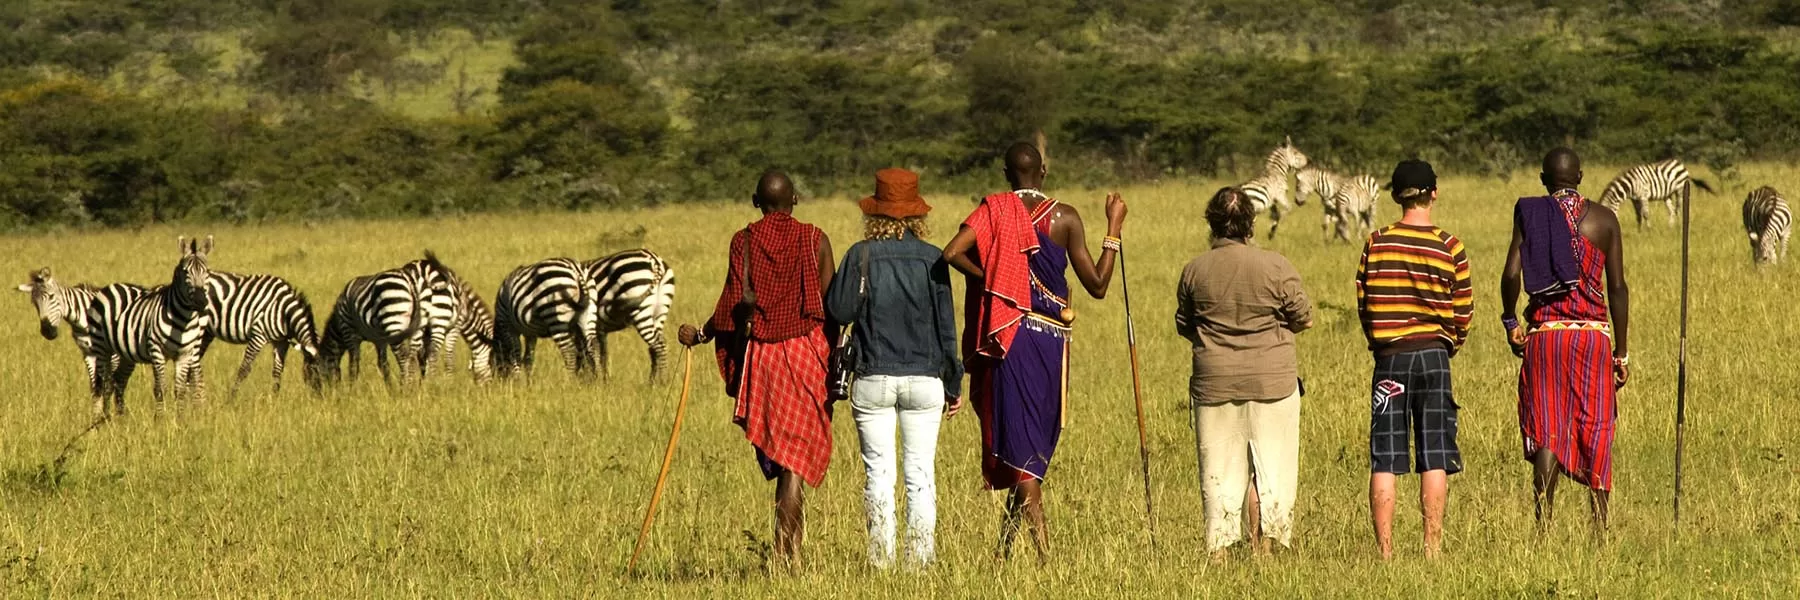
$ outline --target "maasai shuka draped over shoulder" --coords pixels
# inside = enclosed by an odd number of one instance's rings
[[[716,344],[721,371],[729,394],[737,399],[733,418],[757,450],[767,478],[779,473],[769,462],[792,471],[814,487],[821,483],[829,462],[832,443],[825,377],[829,345],[821,329],[825,319],[818,255],[823,233],[816,227],[799,221],[785,213],[771,213],[732,237],[727,278],[709,325],[720,335]],[[745,275],[756,296],[756,309],[751,313],[749,339],[743,338],[731,313],[743,296]]]
[[[738,338],[733,310],[743,296],[745,275],[749,276],[757,301],[751,317],[751,333],[757,341],[777,342],[801,336],[821,326],[825,320],[822,289],[817,257],[823,233],[817,227],[797,220],[788,213],[770,213],[732,236],[726,280],[709,323],[720,336],[716,349],[721,370],[727,382],[736,382],[743,340]],[[735,393],[735,386],[728,386],[728,391]],[[743,264],[747,257],[749,269]]]
[[[1572,233],[1572,251],[1580,273],[1579,285],[1563,293],[1532,296],[1526,312],[1530,330],[1519,386],[1519,415],[1525,455],[1528,462],[1539,448],[1551,450],[1564,473],[1594,489],[1611,490],[1612,446],[1616,416],[1616,389],[1613,382],[1612,355],[1608,306],[1602,287],[1606,260],[1604,252],[1579,234],[1579,222],[1585,215],[1586,201],[1575,195],[1557,197],[1562,214]]]
[[[1039,249],[1039,240],[1034,230],[1032,218],[1018,194],[1008,192],[989,195],[963,223],[976,235],[976,256],[984,275],[980,286],[967,286],[965,302],[965,330],[963,336],[963,351],[965,363],[977,355],[1004,358],[1022,318],[1030,310],[1031,274],[1028,257]]]
[[[1028,311],[1019,318],[1004,358],[976,355],[970,360],[971,394],[982,427],[983,475],[989,488],[1008,489],[1027,479],[1044,479],[1060,437],[1066,401],[1069,327],[1058,319],[1068,304],[1069,287],[1066,278],[1067,252],[1050,237],[1050,214],[1057,202],[1046,197],[1030,214],[1031,232],[1038,250],[1029,254],[1026,275],[1029,300]]]

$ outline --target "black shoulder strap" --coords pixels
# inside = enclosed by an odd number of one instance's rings
[[[865,243],[860,254],[859,265],[859,298],[858,315],[862,316],[866,311],[868,291],[869,269],[869,246]]]
[[[740,303],[754,305],[757,300],[753,285],[752,271],[750,250],[752,245],[752,235],[751,228],[747,225],[743,231],[743,247],[740,253],[740,270],[739,275],[741,287]]]

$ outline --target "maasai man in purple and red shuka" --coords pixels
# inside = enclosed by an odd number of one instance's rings
[[[1012,490],[1002,530],[1000,556],[1007,557],[1021,517],[1030,524],[1040,560],[1048,559],[1048,532],[1042,504],[1041,481],[1046,477],[1061,432],[1067,398],[1068,350],[1072,320],[1066,271],[1071,265],[1089,295],[1103,299],[1110,282],[1126,207],[1116,192],[1107,198],[1108,235],[1097,262],[1089,254],[1079,213],[1039,191],[1047,170],[1037,148],[1021,142],[1006,152],[1006,176],[1014,191],[987,196],[945,248],[945,260],[967,276],[963,349],[966,369],[971,377],[970,393],[982,425],[982,473],[989,488]]]
[[[765,216],[735,234],[730,243],[726,282],[711,318],[700,328],[682,325],[679,338],[687,347],[717,339],[717,356],[728,394],[736,399],[733,421],[743,428],[765,477],[776,481],[776,520],[775,553],[779,559],[798,562],[804,530],[803,483],[818,487],[830,462],[832,440],[826,368],[830,345],[825,332],[823,297],[834,271],[829,240],[820,229],[792,217],[795,196],[791,181],[783,174],[771,171],[763,176],[752,200]]]
[[[1571,149],[1557,148],[1545,156],[1542,179],[1550,195],[1520,199],[1515,209],[1514,233],[1502,281],[1503,318],[1513,350],[1525,359],[1519,381],[1519,414],[1525,458],[1533,463],[1539,526],[1552,519],[1555,484],[1560,472],[1591,488],[1594,532],[1598,535],[1605,531],[1609,493],[1612,488],[1612,447],[1616,414],[1616,394],[1628,378],[1627,330],[1629,322],[1629,296],[1623,268],[1623,250],[1616,214],[1575,191],[1582,178],[1579,158]],[[1514,316],[1523,281],[1533,286],[1523,325]]]

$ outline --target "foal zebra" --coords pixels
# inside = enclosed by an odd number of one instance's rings
[[[170,284],[121,303],[115,297],[102,294],[95,297],[87,312],[90,331],[89,355],[95,360],[98,378],[112,391],[115,413],[124,413],[124,391],[137,363],[149,363],[154,371],[153,391],[158,415],[163,412],[167,362],[174,361],[173,390],[179,403],[184,396],[196,404],[205,400],[201,361],[210,320],[207,286],[210,273],[207,258],[214,245],[210,235],[203,245],[186,237],[179,240],[183,255],[174,270]],[[104,416],[104,399],[97,402]]]
[[[1268,211],[1273,222],[1270,229],[1270,238],[1275,235],[1283,215],[1292,208],[1289,198],[1289,178],[1294,172],[1307,166],[1309,158],[1292,145],[1291,138],[1287,138],[1282,146],[1276,147],[1264,160],[1264,174],[1238,186],[1250,199],[1257,212]]]
[[[288,349],[297,346],[301,352],[304,364],[309,365],[318,359],[318,341],[312,307],[306,297],[284,279],[270,275],[241,275],[214,271],[207,281],[212,318],[208,331],[208,346],[213,338],[246,346],[244,356],[231,390],[233,394],[250,373],[257,356],[265,345],[272,345],[273,373],[273,390],[279,391]],[[305,369],[307,383],[316,390],[319,384],[311,369]]]
[[[590,309],[587,271],[582,263],[568,258],[552,258],[516,268],[504,278],[496,295],[494,325],[495,369],[504,377],[531,367],[537,339],[547,337],[552,339],[560,351],[565,368],[580,373],[590,368],[588,337],[582,328]]]
[[[58,321],[69,324],[72,338],[82,356],[92,395],[95,399],[96,416],[103,413],[105,388],[97,370],[95,357],[90,354],[91,341],[88,309],[103,296],[106,307],[120,307],[146,293],[145,287],[127,283],[117,283],[98,288],[85,284],[65,287],[55,280],[50,267],[46,266],[30,274],[30,283],[18,285],[18,291],[29,293],[40,320],[40,333],[46,340],[54,340],[58,335]]]
[[[377,365],[386,383],[392,380],[385,356],[390,347],[395,354],[402,382],[413,382],[415,370],[422,366],[416,355],[418,343],[429,322],[433,290],[418,270],[403,267],[355,278],[348,282],[337,298],[319,344],[319,358],[314,367],[321,379],[338,380],[341,359],[348,356],[349,376],[354,380],[360,373],[360,347],[363,342],[373,343],[377,352]]]
[[[1373,230],[1375,201],[1379,194],[1379,183],[1373,176],[1363,175],[1344,177],[1314,166],[1308,166],[1299,170],[1296,176],[1298,187],[1298,203],[1303,205],[1308,196],[1315,194],[1320,198],[1324,215],[1323,223],[1324,235],[1328,241],[1334,233],[1338,240],[1347,242]],[[1351,232],[1352,225],[1357,229]]]
[[[1787,202],[1773,187],[1764,186],[1749,192],[1743,204],[1742,211],[1743,223],[1747,232],[1753,255],[1753,262],[1757,264],[1774,264],[1784,257],[1787,250],[1791,224],[1791,213]]]
[[[648,346],[651,379],[659,379],[666,361],[667,348],[664,330],[667,317],[674,301],[675,287],[675,274],[665,261],[647,249],[634,249],[582,263],[588,278],[589,309],[587,321],[583,326],[595,365],[603,375],[607,369],[606,335],[632,325]]]
[[[1668,159],[1659,162],[1635,166],[1621,173],[1606,187],[1599,202],[1616,213],[1626,199],[1632,202],[1639,229],[1643,229],[1647,221],[1647,204],[1654,201],[1661,201],[1667,210],[1669,224],[1674,225],[1679,196],[1688,182],[1711,194],[1714,190],[1706,181],[1691,177],[1685,165],[1679,159]]]

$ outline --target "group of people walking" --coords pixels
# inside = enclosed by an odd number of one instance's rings
[[[1116,192],[1105,200],[1105,233],[1094,256],[1079,212],[1039,191],[1048,172],[1038,148],[1021,142],[1004,155],[1009,191],[985,196],[942,250],[930,243],[917,174],[890,168],[876,173],[876,194],[861,201],[865,236],[838,261],[826,234],[794,218],[795,187],[775,170],[763,175],[751,200],[764,216],[732,236],[726,283],[710,320],[679,329],[684,346],[713,343],[735,412],[766,477],[775,482],[775,555],[785,563],[799,560],[804,534],[804,485],[819,486],[831,457],[834,362],[856,356],[849,398],[865,466],[869,561],[878,566],[931,564],[935,555],[935,452],[941,420],[971,407],[981,424],[982,474],[989,488],[1009,491],[997,555],[1007,558],[1020,527],[1027,528],[1040,561],[1051,553],[1042,490],[1063,424],[1068,397],[1069,339],[1075,319],[1067,271],[1091,298],[1105,298],[1122,245],[1127,206]],[[1258,206],[1243,190],[1227,187],[1214,194],[1204,209],[1213,244],[1184,268],[1177,293],[1176,329],[1194,347],[1190,395],[1203,497],[1207,551],[1220,561],[1247,536],[1257,552],[1291,544],[1298,470],[1301,382],[1294,340],[1313,324],[1312,307],[1299,274],[1283,256],[1250,243]],[[1524,457],[1533,463],[1540,523],[1547,521],[1559,472],[1592,488],[1595,531],[1605,527],[1615,392],[1627,380],[1627,296],[1616,216],[1579,195],[1580,163],[1574,152],[1559,147],[1544,159],[1545,196],[1519,199],[1502,285],[1502,321],[1514,352],[1524,358],[1518,391]],[[1430,164],[1413,159],[1397,165],[1389,186],[1403,218],[1368,237],[1357,273],[1358,309],[1372,356],[1369,509],[1379,553],[1389,558],[1397,475],[1420,472],[1425,553],[1439,554],[1450,475],[1462,470],[1450,366],[1471,329],[1474,307],[1468,255],[1459,239],[1432,224],[1440,192]],[[965,276],[964,323],[959,344],[950,279],[952,269]],[[907,506],[903,540],[896,517],[896,479],[903,479]],[[1530,293],[1523,323],[1515,313],[1520,290]]]

